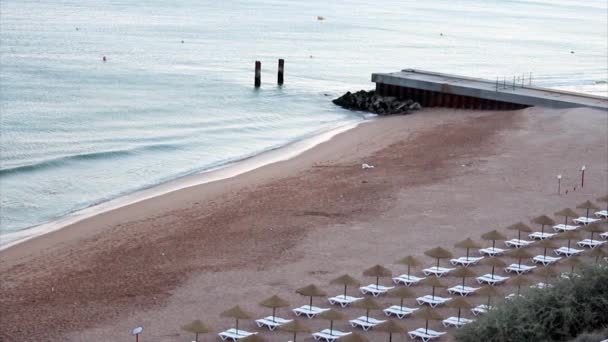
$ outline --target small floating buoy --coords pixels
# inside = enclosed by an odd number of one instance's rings
[[[182,45],[184,42],[184,40],[181,40]]]
[[[103,62],[106,62],[107,60],[106,56],[103,56],[102,58]]]
[[[317,20],[322,21],[326,19],[322,16],[317,16]]]
[[[440,33],[440,36],[443,36],[443,33]]]
[[[80,29],[77,27],[74,29],[77,31]]]
[[[576,53],[572,50],[569,52],[572,54]]]

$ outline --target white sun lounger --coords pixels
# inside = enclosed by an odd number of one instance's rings
[[[452,316],[442,321],[442,324],[446,327],[454,327],[459,328],[467,324],[474,322],[474,320],[461,317],[460,318]]]
[[[458,265],[466,267],[477,264],[477,263],[485,257],[481,256],[483,257],[473,257],[469,256],[471,257],[460,257],[455,259],[451,259],[450,262],[453,265]]]
[[[418,329],[411,331],[408,332],[409,337],[412,339],[420,338],[424,342],[426,342],[432,339],[435,339],[440,337],[446,333],[444,332],[438,332],[431,329],[419,328]]]
[[[392,279],[395,284],[402,284],[408,287],[415,284],[426,278],[424,277],[419,277],[411,275],[404,274],[397,277],[392,278]]]
[[[605,233],[601,233],[600,236],[601,237],[605,239],[608,239],[608,232],[603,232]]]
[[[522,264],[512,264],[505,268],[506,272],[510,273],[523,274],[532,271],[537,266],[530,266]]]
[[[457,294],[461,296],[466,296],[473,293],[479,289],[480,288],[476,288],[467,286],[458,285],[447,289],[449,294]]]
[[[453,268],[447,268],[441,267],[433,266],[422,270],[425,275],[427,276],[434,275],[438,277],[441,277],[446,274],[455,269]]]
[[[556,232],[562,232],[575,230],[579,228],[581,226],[576,226],[561,224],[560,224],[553,226],[553,228]]]
[[[416,298],[417,303],[420,305],[428,304],[429,305],[433,308],[446,303],[452,299],[452,298],[439,297],[439,296],[426,295],[421,297]]]
[[[363,299],[363,297],[354,297],[346,295],[346,296],[342,294],[334,297],[328,298],[329,303],[333,305],[339,305],[343,308],[344,308],[351,304],[355,302]]]
[[[360,291],[364,294],[370,294],[375,297],[379,297],[378,296],[386,293],[390,290],[394,288],[395,287],[389,287],[381,285],[371,284],[364,287],[360,287]]]
[[[595,248],[604,244],[607,241],[597,240],[585,239],[577,242],[578,246],[583,247],[591,248]]]
[[[534,232],[528,235],[528,237],[532,239],[538,240],[542,240],[550,238],[556,235],[556,233],[537,232]]]
[[[479,250],[479,252],[483,255],[489,256],[492,257],[504,254],[505,250],[500,248],[494,247],[487,247],[489,248],[484,248]]]
[[[598,218],[594,218],[588,217],[590,218],[584,217],[580,217],[572,220],[574,221],[572,222],[579,224],[585,225],[590,224],[596,222],[601,220]]]
[[[355,319],[349,320],[350,325],[353,327],[359,327],[363,329],[365,331],[367,331],[376,326],[385,322],[387,321],[385,320],[379,320],[371,317],[361,316]]]
[[[507,300],[511,300],[515,299],[518,295],[514,293],[512,293],[508,295],[504,298]],[[525,297],[521,294],[519,294],[519,297]]]
[[[530,286],[530,288],[542,289],[549,288],[553,287],[553,285],[544,283],[545,282],[540,282],[536,284]]]
[[[582,253],[585,251],[573,248],[563,247],[561,247],[553,251],[558,255],[563,255],[567,257],[569,257],[573,255],[577,255]]]
[[[608,218],[608,210],[602,210],[594,213],[596,217],[601,218],[599,219],[604,219]]]
[[[296,308],[292,310],[296,315],[297,316],[305,315],[307,318],[311,319],[323,312],[330,310],[329,308],[320,308],[315,306],[305,305],[298,308]]]
[[[486,305],[488,304],[481,304],[476,307],[471,309],[471,312],[476,316],[486,313],[494,307],[490,306]]]
[[[534,241],[525,240],[517,239],[510,239],[512,240],[505,241],[505,245],[509,247],[516,248],[528,247],[530,245],[534,243]]]
[[[561,278],[566,279],[578,278],[582,276],[576,273],[570,272],[562,272],[560,275]]]
[[[496,285],[500,284],[506,281],[509,277],[500,276],[495,274],[492,277],[492,274],[486,274],[475,278],[479,284],[488,284],[493,286]]]
[[[402,307],[398,305],[394,305],[383,310],[386,316],[390,316],[394,315],[400,319],[402,319],[407,316],[419,309],[417,308]]]
[[[533,262],[542,264],[545,266],[550,265],[555,263],[561,259],[561,257],[556,257],[540,255],[538,255],[533,258]]]
[[[278,317],[269,316],[264,318],[255,321],[256,325],[261,328],[263,327],[267,327],[270,331],[274,331],[277,327],[290,322],[293,320],[285,319]]]
[[[228,340],[236,341],[240,339],[242,339],[251,335],[254,335],[258,333],[256,332],[250,332],[243,330],[237,330],[233,328],[232,328],[218,334],[221,338],[223,341]]]
[[[350,333],[352,332],[343,332],[339,330],[334,329],[330,331],[330,329],[324,329],[323,331],[317,332],[313,334],[312,335],[315,340],[323,340],[329,342],[333,342],[337,340],[341,337],[352,334]]]

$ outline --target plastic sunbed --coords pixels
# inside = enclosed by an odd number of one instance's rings
[[[591,248],[595,248],[604,244],[607,241],[597,240],[585,239],[577,242],[578,246],[583,247]]]
[[[485,257],[482,256],[480,257],[461,257],[453,259],[450,260],[450,263],[455,266],[458,265],[466,267],[477,264],[477,263]]]
[[[476,278],[476,279],[479,284],[484,284],[482,283],[488,284],[493,286],[496,285],[500,284],[506,281],[509,277],[500,276],[495,274],[492,277],[492,274],[486,274]]]
[[[510,239],[512,240],[505,241],[505,245],[509,247],[516,248],[528,247],[530,245],[534,243],[534,241],[525,240],[517,239]]]
[[[367,331],[376,326],[385,322],[387,321],[383,320],[380,320],[370,317],[362,316],[352,320],[349,320],[350,325],[353,327],[359,327],[363,329],[365,331]]]
[[[410,286],[416,284],[422,280],[426,278],[424,277],[419,277],[411,275],[404,274],[397,277],[392,278],[392,279],[395,284],[402,284],[409,287]]]
[[[608,232],[603,232],[605,233],[601,233],[600,236],[605,239],[608,239]]]
[[[480,288],[476,288],[467,286],[458,285],[447,289],[449,294],[458,294],[461,296],[466,296],[473,293],[479,289]]]
[[[500,248],[494,247],[487,247],[489,248],[484,248],[479,250],[479,252],[483,255],[489,256],[492,257],[504,254],[505,250]]]
[[[408,332],[409,337],[412,339],[420,338],[424,342],[426,342],[432,339],[436,339],[445,334],[445,332],[438,332],[431,329],[419,328],[418,329],[411,331]]]
[[[505,268],[506,272],[510,273],[523,274],[532,271],[537,266],[530,266],[522,264],[512,264]]]
[[[530,288],[542,289],[549,288],[553,287],[553,285],[544,283],[545,282],[540,282],[536,284],[530,286]]]
[[[317,332],[313,334],[312,335],[315,340],[323,340],[328,342],[332,342],[337,340],[341,337],[352,334],[350,333],[352,332],[341,332],[343,331],[333,329],[333,330],[328,329],[324,329],[323,331]]]
[[[221,338],[223,341],[228,340],[236,341],[240,339],[242,339],[251,335],[254,335],[258,333],[256,332],[250,332],[243,330],[237,330],[233,328],[232,328],[218,334]]]
[[[512,293],[508,295],[504,298],[507,300],[511,300],[515,299],[518,295],[514,293]],[[524,297],[523,294],[519,294],[519,298],[520,297]]]
[[[580,217],[572,220],[574,221],[572,222],[579,224],[585,225],[599,221],[601,220],[598,218],[594,218],[588,217],[590,218],[584,217]]]
[[[394,315],[400,319],[402,319],[407,316],[419,309],[417,308],[402,307],[398,305],[394,305],[383,310],[386,316],[390,316]]]
[[[342,294],[334,297],[328,298],[329,303],[333,305],[339,305],[343,308],[344,308],[351,304],[355,302],[363,299],[363,297],[354,297],[346,295],[346,296]]]
[[[381,285],[371,284],[364,287],[360,287],[360,291],[364,294],[370,294],[375,297],[378,297],[379,295],[387,293],[390,290],[394,288],[395,287],[389,287]]]
[[[540,263],[544,265],[545,266],[553,264],[563,258],[559,257],[556,257],[540,255],[536,255],[532,260],[536,263]]]
[[[329,308],[320,308],[315,306],[305,305],[298,308],[293,309],[292,311],[298,316],[304,315],[310,319],[313,318],[321,313],[329,310]]]
[[[459,318],[453,316],[443,320],[442,323],[445,327],[454,327],[459,328],[467,324],[474,322],[474,320],[461,317]]]
[[[277,327],[290,322],[293,320],[285,319],[278,317],[269,316],[264,318],[256,320],[255,323],[256,323],[258,327],[267,327],[270,331],[274,331]]]
[[[436,296],[428,295],[427,295],[420,297],[416,298],[417,303],[420,305],[428,304],[429,305],[433,308],[446,303],[452,299],[453,298],[447,298]]]
[[[601,219],[603,218],[604,219],[608,218],[608,210],[603,210],[594,213],[596,217],[597,217]]]
[[[577,255],[582,253],[585,251],[573,248],[564,247],[560,247],[554,251],[557,255],[563,255],[567,257],[569,257],[573,255]]]
[[[570,231],[578,229],[580,226],[576,226],[561,224],[560,224],[553,226],[553,228],[556,232],[558,232]]]
[[[486,305],[488,304],[481,304],[471,309],[471,312],[476,316],[486,313],[494,307],[490,306]]]
[[[432,266],[433,267],[426,268],[422,270],[425,275],[427,276],[434,275],[438,277],[441,277],[446,274],[455,269],[453,268],[446,268],[442,267]]]
[[[542,240],[550,238],[556,235],[556,233],[537,232],[534,232],[528,235],[528,237],[532,239],[538,240]]]

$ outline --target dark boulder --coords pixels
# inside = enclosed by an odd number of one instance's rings
[[[348,92],[342,96],[332,101],[335,104],[347,109],[355,110],[368,111],[380,115],[387,115],[408,114],[415,110],[421,109],[420,104],[411,100],[402,100],[392,96],[382,96],[375,94],[375,91],[369,91],[361,90],[354,93]]]

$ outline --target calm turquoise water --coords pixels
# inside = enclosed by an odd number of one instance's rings
[[[122,1],[62,0],[56,1],[2,0],[0,17],[1,99],[0,232],[5,234],[46,222],[91,205],[179,177],[228,163],[333,128],[365,119],[362,115],[337,108],[328,100],[344,91],[370,87],[370,73],[410,67],[490,78],[532,72],[538,85],[607,95],[607,1],[574,1],[552,0],[522,1],[465,0],[425,1],[228,1],[180,0]],[[286,85],[280,89],[274,85],[277,58],[286,58]],[[258,91],[252,90],[254,60],[263,62],[263,87]]]

